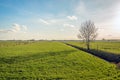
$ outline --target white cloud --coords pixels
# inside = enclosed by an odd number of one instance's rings
[[[76,20],[79,19],[75,16],[67,16],[68,19],[72,20]]]
[[[38,20],[43,23],[49,25],[47,24],[51,24],[49,22],[43,19]]]
[[[3,30],[2,28],[0,31],[1,33],[5,33],[14,32],[18,32],[23,31],[23,32],[27,30],[27,26],[24,25],[20,25],[16,23],[15,22],[12,26],[12,28]]]
[[[18,24],[14,23],[12,28],[11,31],[16,32],[20,31],[21,30],[21,26]]]
[[[28,29],[27,26],[23,25],[22,24],[22,28],[26,31]]]
[[[76,26],[69,24],[63,24],[64,27],[69,27],[74,28]]]

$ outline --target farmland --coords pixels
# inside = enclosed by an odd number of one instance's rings
[[[110,52],[116,54],[120,54],[120,41],[115,41],[117,42],[113,41],[115,42],[111,41],[98,41],[96,42],[91,42],[90,45],[91,49],[100,50],[107,52]],[[74,41],[67,41],[67,43],[71,44],[84,48],[86,48],[86,44],[84,42]]]
[[[99,58],[82,51],[76,49],[66,45],[60,42],[52,41],[38,41],[34,42],[16,41],[1,41],[0,44],[0,80],[14,80],[12,79],[19,80],[34,80],[38,79],[45,80],[61,80],[59,79],[68,80],[108,80],[112,79],[114,80],[119,79],[120,75],[119,69],[117,69],[115,65],[105,61]]]

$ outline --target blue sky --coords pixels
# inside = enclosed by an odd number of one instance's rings
[[[0,39],[6,40],[9,39],[23,39],[21,40],[28,39],[74,39],[78,39],[77,37],[78,31],[80,27],[80,24],[86,20],[92,20],[98,28],[98,35],[97,39],[103,39],[101,38],[110,39],[115,39],[115,38],[119,39],[120,37],[120,12],[120,1],[118,0],[105,0],[107,1],[101,0],[0,0]]]

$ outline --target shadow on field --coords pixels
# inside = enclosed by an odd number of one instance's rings
[[[47,57],[58,56],[56,55],[60,56],[64,56],[73,52],[76,52],[76,50],[69,50],[65,51],[53,52],[45,52],[35,53],[32,55],[28,54],[23,56],[18,56],[10,57],[0,58],[0,63],[8,63],[9,64],[21,62],[32,60],[39,59]]]
[[[111,62],[116,63],[116,64],[120,62],[120,55],[112,53],[99,50],[95,50],[95,49],[88,50],[84,48],[79,47],[71,44],[65,43],[65,44],[73,47],[86,52],[101,58],[109,62]]]

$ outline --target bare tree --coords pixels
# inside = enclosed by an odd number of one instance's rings
[[[80,34],[79,32],[78,37],[79,38],[85,41],[86,43],[86,44],[88,51],[90,48],[90,42],[91,40],[95,40],[95,39],[97,36],[97,29],[94,24],[94,21],[93,23],[90,19],[89,21],[86,21],[82,23],[80,29],[79,30]]]

